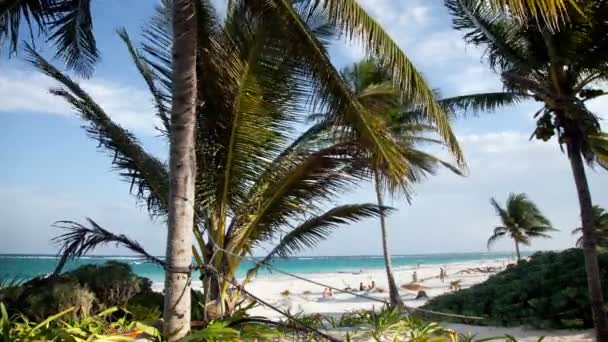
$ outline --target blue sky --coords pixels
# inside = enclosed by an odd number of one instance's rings
[[[0,59],[0,124],[4,131],[0,139],[0,200],[0,253],[54,253],[56,248],[49,241],[58,231],[50,225],[57,220],[84,221],[85,217],[91,217],[103,226],[137,239],[153,253],[163,255],[166,231],[162,222],[153,222],[128,192],[128,187],[110,167],[111,158],[96,149],[96,143],[87,138],[79,120],[67,105],[46,92],[54,84],[18,58],[6,59]],[[491,196],[503,201],[510,192],[527,192],[560,230],[553,239],[535,241],[532,249],[559,249],[573,246],[575,238],[569,232],[579,223],[575,190],[567,160],[556,145],[527,140],[533,128],[532,114],[539,105],[532,103],[524,103],[498,112],[455,122],[455,129],[463,147],[471,173],[465,179],[443,171],[418,186],[411,206],[401,197],[388,202],[400,210],[388,219],[392,251],[396,254],[483,251],[488,237],[498,220],[488,202]],[[440,0],[360,0],[362,4],[389,32],[423,73],[433,88],[439,88],[444,96],[500,90],[499,78],[483,64],[482,51],[464,44],[459,33],[451,29],[448,15]],[[148,150],[165,159],[168,148],[154,129],[151,100],[114,31],[122,25],[136,38],[139,29],[152,12],[156,1],[125,0],[121,1],[94,1],[94,23],[102,59],[93,78],[81,83],[114,119],[136,134]],[[380,254],[382,249],[376,220],[368,220],[339,230],[307,255]],[[337,42],[331,49],[332,59],[339,68],[363,57],[356,43]],[[604,190],[608,185],[608,174],[600,169],[588,172],[594,202],[608,207],[608,195]],[[368,184],[363,184],[359,190],[343,195],[337,203],[373,202],[374,196]],[[599,100],[590,107],[605,118],[608,102]],[[496,250],[512,250],[512,241],[504,241],[495,246]],[[113,248],[102,248],[96,253],[125,253]],[[42,44],[44,54],[52,50]]]

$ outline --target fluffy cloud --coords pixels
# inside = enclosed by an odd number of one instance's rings
[[[63,99],[49,93],[49,89],[60,85],[56,82],[38,72],[0,68],[0,97],[2,101],[1,112],[14,113],[35,113],[61,115],[74,115],[74,110]],[[154,108],[148,92],[140,88],[103,80],[84,80],[79,83],[102,107],[114,120],[126,128],[144,133],[153,134],[159,123],[158,119],[154,116]]]

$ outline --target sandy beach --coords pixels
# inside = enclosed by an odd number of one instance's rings
[[[323,287],[301,280],[281,275],[257,277],[247,286],[247,290],[266,301],[284,310],[288,310],[292,313],[302,312],[308,314],[319,313],[325,315],[338,316],[345,312],[364,309],[368,310],[381,308],[382,303],[344,293],[335,293],[333,298],[323,298]],[[476,268],[503,268],[513,260],[499,260],[449,264],[443,265],[422,265],[418,267],[404,267],[395,269],[395,275],[398,286],[411,283],[413,272],[416,271],[419,285],[425,286],[424,290],[431,298],[450,291],[450,282],[458,280],[463,289],[486,280],[491,274],[469,271]],[[593,341],[591,331],[543,330],[521,327],[510,328],[466,325],[446,323],[442,325],[460,332],[477,334],[478,338],[509,334],[521,341],[537,342],[540,336],[547,336],[543,341]],[[341,289],[349,287],[357,290],[361,281],[366,287],[374,280],[377,289],[385,290],[381,293],[376,290],[357,292],[379,300],[388,299],[386,278],[384,268],[351,273],[322,273],[301,275],[309,279]],[[418,307],[426,303],[426,299],[415,299],[417,291],[410,291],[402,288],[400,293],[407,307]],[[250,311],[252,315],[258,315],[278,319],[281,315],[267,307],[259,306]],[[440,267],[445,267],[448,277],[443,282],[438,278]],[[289,294],[281,294],[287,290]]]

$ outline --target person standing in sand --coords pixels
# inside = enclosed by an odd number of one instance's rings
[[[445,273],[443,268],[440,268],[440,272],[439,277],[442,283],[444,282],[445,278]]]
[[[412,283],[416,283],[418,280],[417,276],[417,272],[415,270],[412,275]]]

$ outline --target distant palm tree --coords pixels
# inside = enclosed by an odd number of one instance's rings
[[[371,177],[375,189],[378,207],[383,208],[383,197],[386,191],[394,195],[397,191],[405,194],[409,201],[412,184],[419,182],[427,175],[434,174],[438,167],[444,166],[458,174],[462,173],[457,168],[423,150],[423,145],[442,145],[441,141],[435,138],[438,130],[436,126],[426,120],[418,108],[410,101],[401,97],[398,90],[392,85],[390,72],[379,61],[372,59],[365,59],[341,71],[342,77],[362,104],[366,108],[387,127],[393,139],[397,142],[408,172],[403,177],[403,181],[395,182],[390,176],[389,171],[375,154],[370,155]],[[520,97],[511,93],[494,92],[466,95],[438,100],[448,113],[458,113],[463,114],[481,111],[489,111],[501,106],[518,102]],[[381,237],[391,306],[403,306],[395,280],[388,243],[389,239],[385,216],[381,209],[380,216]],[[365,151],[373,150],[362,146]]]
[[[576,8],[569,6],[565,7],[569,23],[554,31],[548,30],[533,19],[522,20],[506,13],[497,13],[488,7],[486,0],[445,0],[453,17],[453,26],[464,33],[465,41],[485,50],[488,64],[495,72],[500,73],[505,90],[528,95],[542,106],[533,116],[536,120],[536,128],[532,136],[539,140],[557,142],[568,158],[579,203],[587,281],[597,340],[608,342],[608,317],[604,303],[600,268],[597,255],[592,213],[593,203],[584,163],[601,166],[608,169],[608,132],[603,131],[597,114],[588,108],[588,102],[608,94],[604,81],[608,78],[608,14],[608,1],[576,0]]]
[[[548,232],[557,230],[552,227],[550,220],[545,217],[534,203],[523,193],[517,194],[510,194],[506,202],[506,208],[502,208],[493,197],[491,203],[501,220],[501,225],[494,228],[493,234],[488,240],[487,246],[489,250],[494,242],[502,237],[507,236],[514,239],[517,256],[517,261],[521,260],[519,244],[530,245],[530,239],[538,237],[550,238]]]
[[[598,248],[608,248],[608,212],[603,208],[597,205],[594,205],[592,211],[594,225]],[[583,238],[582,236],[577,239],[576,244],[577,247],[582,248],[583,246]],[[573,230],[571,234],[577,234],[577,235],[582,233],[582,226]]]

